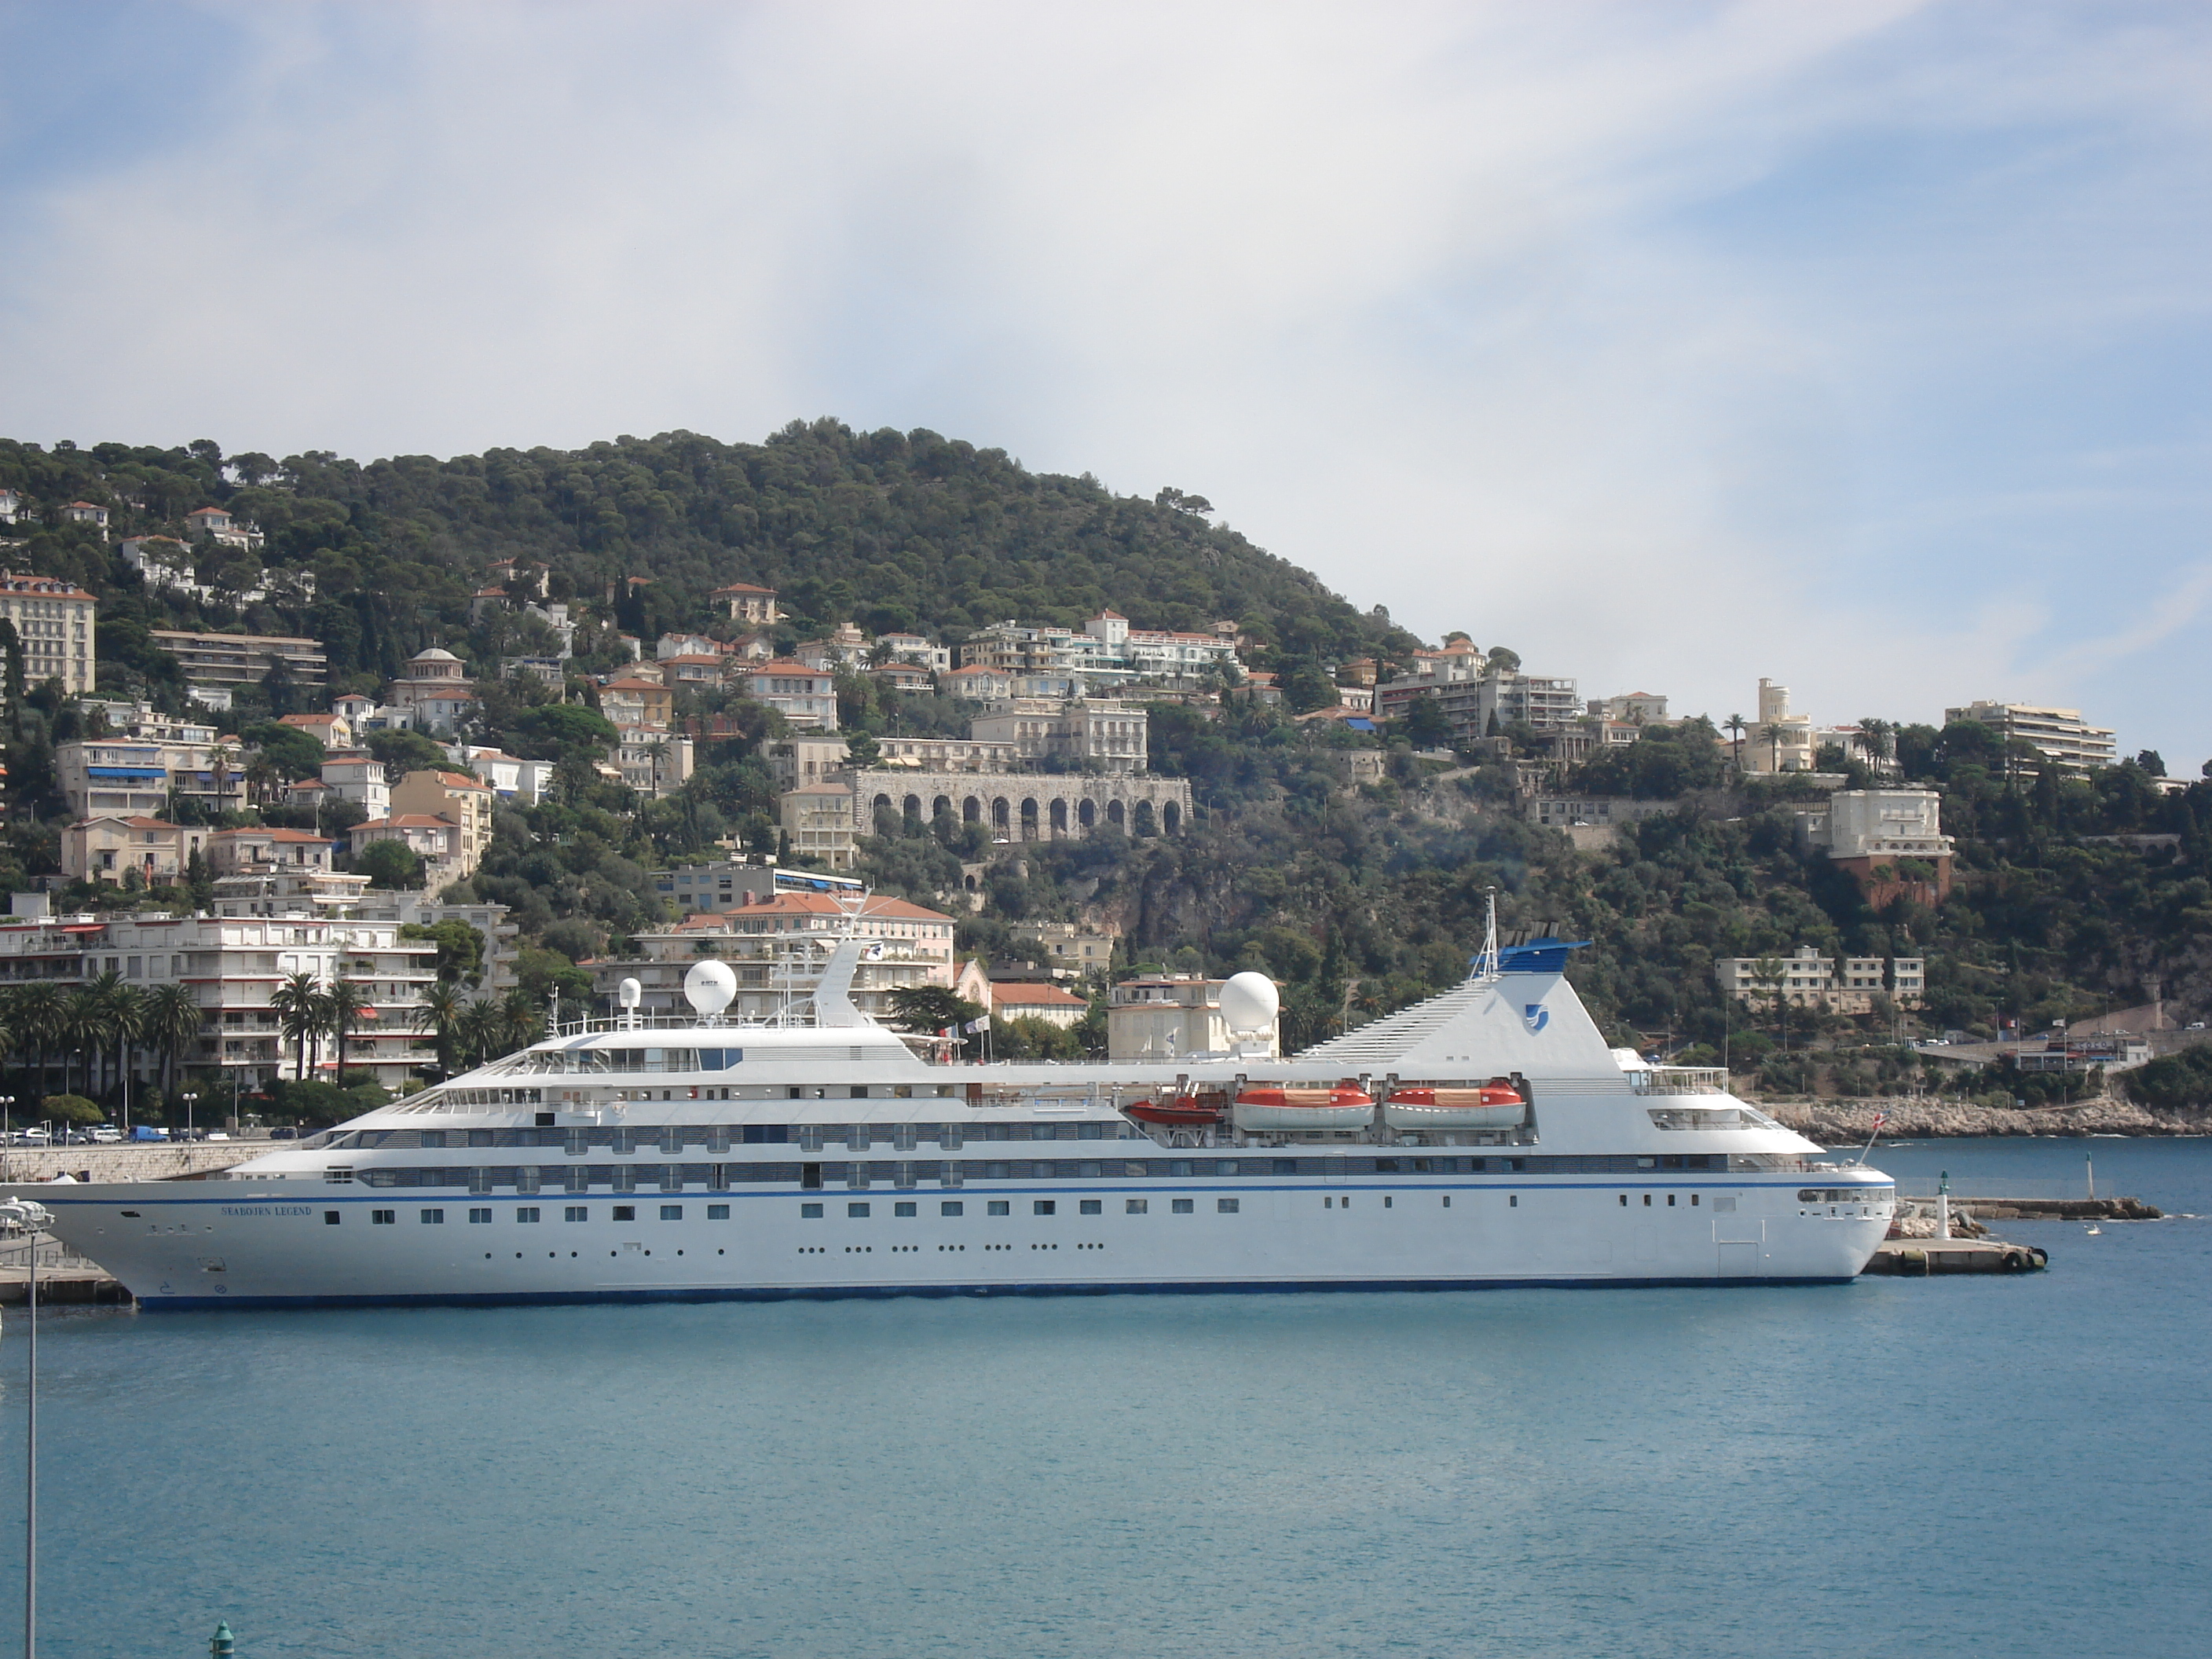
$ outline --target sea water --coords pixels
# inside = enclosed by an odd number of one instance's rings
[[[280,1655],[539,1659],[559,1656],[1559,1655],[2202,1654],[2212,1650],[2211,1223],[2001,1224],[2051,1251],[2050,1273],[1805,1288],[1172,1297],[167,1316],[57,1311],[41,1320],[41,1643],[50,1659],[191,1656],[227,1618],[244,1659]],[[1883,1148],[1874,1161],[1911,1179],[2075,1181],[2094,1150],[2102,1190],[2212,1216],[2212,1144],[2033,1140]],[[15,1316],[0,1348],[0,1581],[19,1594],[22,1332]]]

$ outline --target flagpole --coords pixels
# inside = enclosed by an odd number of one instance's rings
[[[1863,1167],[1874,1140],[1877,1138],[1886,1121],[1886,1113],[1878,1111],[1875,1115],[1867,1141],[1856,1162]]]

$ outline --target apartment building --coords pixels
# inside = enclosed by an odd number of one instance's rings
[[[709,599],[722,605],[730,619],[758,626],[772,626],[781,619],[775,590],[739,581],[712,591]]]
[[[927,984],[951,988],[954,978],[952,918],[903,901],[883,896],[844,901],[820,894],[775,890],[729,910],[693,916],[674,926],[635,937],[636,956],[590,963],[595,994],[611,1011],[623,978],[639,979],[646,1013],[686,1012],[681,982],[691,964],[709,957],[730,963],[739,985],[726,1018],[737,1022],[770,1018],[808,994],[835,944],[848,928],[873,946],[856,969],[852,998],[863,1011],[883,1021],[891,1018],[890,993]]]
[[[672,720],[673,690],[664,684],[634,674],[615,680],[599,688],[599,712],[622,733],[660,733],[669,731]]]
[[[1951,891],[1954,842],[1940,830],[1941,797],[1935,790],[1895,789],[1835,792],[1822,810],[1797,811],[1797,837],[1801,853],[1821,855],[1850,872],[1876,909],[1903,896],[1932,905],[1942,902]]]
[[[23,650],[26,683],[32,687],[56,678],[68,692],[89,696],[96,684],[96,601],[92,595],[71,583],[49,577],[0,571],[0,616],[13,623]]]
[[[1018,699],[994,706],[970,722],[970,738],[977,743],[1008,745],[1018,760],[1032,763],[1051,759],[1115,775],[1133,775],[1146,770],[1148,718],[1143,708],[1117,701],[1079,699],[1063,705],[1040,699]]]
[[[654,889],[685,916],[742,907],[775,891],[841,893],[858,896],[864,884],[855,878],[736,860],[652,871]]]
[[[262,682],[274,666],[282,661],[303,693],[313,693],[327,685],[328,661],[319,641],[286,636],[264,636],[243,634],[210,634],[157,629],[150,631],[154,644],[179,659],[187,683],[196,690],[205,686],[227,695],[227,688]]]
[[[2084,776],[2095,769],[2117,763],[2116,731],[2089,726],[2078,708],[1983,701],[1945,710],[1946,722],[1974,721],[1987,726],[2008,741],[2022,740],[2057,763],[2068,775]]]
[[[244,757],[236,748],[214,741],[211,727],[179,727],[206,740],[179,738],[125,741],[111,738],[74,740],[55,749],[56,781],[73,811],[84,817],[100,812],[159,813],[168,809],[172,796],[194,803],[210,813],[240,811],[245,805]]]
[[[60,851],[62,872],[66,878],[121,884],[127,873],[135,871],[145,885],[169,885],[185,876],[195,853],[204,854],[211,832],[203,828],[178,826],[151,815],[102,813],[70,825],[62,832]]]
[[[696,760],[695,744],[690,738],[672,735],[666,732],[623,727],[620,742],[616,745],[614,764],[623,783],[640,793],[659,799],[673,793],[694,774]]]
[[[349,1080],[372,1079],[390,1087],[400,1086],[414,1066],[422,994],[434,981],[434,945],[400,940],[396,924],[292,915],[288,916],[46,918],[0,921],[0,981],[82,983],[106,972],[138,988],[177,982],[191,989],[207,1023],[182,1057],[188,1069],[214,1074],[217,1089],[255,1090],[271,1078],[296,1075],[295,1048],[283,1042],[269,996],[292,972],[309,972],[325,983],[340,975],[360,987],[374,1011],[349,1039]],[[149,1079],[159,1057],[142,1051],[131,1056],[134,1074]],[[335,1073],[335,1053],[324,1043],[319,1074]]]
[[[1376,688],[1373,712],[1377,719],[1403,719],[1421,699],[1433,700],[1457,744],[1468,744],[1520,722],[1547,736],[1567,733],[1576,729],[1584,713],[1574,679],[1528,675],[1492,665],[1470,653],[1461,657],[1441,653],[1425,672],[1396,678]]]
[[[834,871],[851,869],[857,862],[857,840],[854,818],[854,791],[843,784],[824,781],[802,786],[779,797],[780,828],[790,856],[817,862]]]
[[[1722,990],[1748,1006],[1765,1007],[1778,997],[1791,1006],[1849,1016],[1871,1013],[1873,996],[1887,992],[1899,1006],[1916,1007],[1925,1000],[1925,959],[1922,957],[1844,957],[1840,964],[1806,945],[1787,957],[1724,958],[1715,961],[1716,980]]]
[[[743,665],[733,672],[736,684],[749,698],[776,709],[795,729],[834,732],[839,729],[835,679],[831,672],[793,660],[782,659]]]
[[[371,817],[383,817],[390,811],[390,787],[386,764],[367,751],[346,750],[327,753],[319,775],[320,781],[333,797],[361,804]]]
[[[386,694],[388,705],[407,711],[412,728],[429,734],[446,735],[456,732],[476,714],[477,696],[465,665],[458,656],[441,647],[429,647],[410,659],[402,677],[388,684]]]

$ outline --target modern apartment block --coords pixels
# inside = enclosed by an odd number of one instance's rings
[[[398,939],[398,924],[295,915],[278,917],[53,917],[0,921],[0,980],[81,984],[108,972],[139,989],[173,982],[191,988],[206,1021],[200,1036],[184,1052],[184,1065],[196,1072],[214,1071],[219,1082],[200,1082],[212,1117],[234,1085],[242,1092],[298,1072],[296,1049],[283,1040],[270,994],[292,972],[308,972],[325,983],[341,976],[358,986],[374,1011],[349,1039],[349,1076],[399,1087],[415,1065],[422,994],[434,981],[434,945]],[[143,1050],[132,1055],[133,1074],[149,1081],[158,1069],[158,1055]],[[320,1076],[335,1076],[335,1054],[327,1040],[321,1048]]]
[[[150,631],[153,642],[178,659],[190,685],[221,688],[260,683],[278,662],[285,664],[296,684],[306,693],[325,688],[328,677],[327,658],[319,641],[312,639],[233,634],[209,634],[157,629]]]
[[[1987,726],[2007,740],[2023,740],[2057,763],[2067,775],[2080,776],[2117,763],[2116,732],[2088,725],[2078,708],[1983,701],[1945,710],[1946,722],[1974,721]]]
[[[970,722],[970,737],[978,744],[1009,746],[1018,760],[1030,763],[1055,760],[1110,774],[1130,775],[1145,772],[1147,765],[1148,717],[1142,707],[1117,701],[1079,699],[1064,704],[1043,700],[1018,700],[995,705]]]
[[[196,803],[210,813],[239,811],[245,804],[245,758],[236,749],[216,743],[212,727],[177,727],[186,735],[149,740],[85,739],[60,744],[55,750],[56,781],[72,811],[82,817],[104,812],[157,814],[167,809],[172,796]]]
[[[23,649],[26,684],[35,687],[49,679],[58,679],[65,690],[88,696],[95,689],[97,654],[94,597],[71,583],[51,577],[0,571],[0,616],[13,623]]]
[[[1950,894],[1954,842],[1941,830],[1941,797],[1935,790],[1898,789],[1835,792],[1825,810],[1797,812],[1797,832],[1801,851],[1820,854],[1852,873],[1870,902],[1878,909],[1900,896],[1933,905]]]
[[[1778,997],[1789,1006],[1847,1015],[1871,1013],[1873,996],[1886,991],[1899,1006],[1918,1006],[1925,996],[1925,959],[1921,957],[1845,957],[1841,963],[1820,954],[1815,947],[1805,945],[1787,957],[1724,958],[1715,961],[1716,979],[1721,989],[1747,1006],[1765,1006]]]

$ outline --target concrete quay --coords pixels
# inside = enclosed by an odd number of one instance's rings
[[[1863,1270],[1865,1273],[1901,1276],[1933,1276],[1937,1274],[2014,1273],[2044,1270],[2048,1265],[2047,1253],[2037,1247],[2018,1245],[1993,1238],[1902,1239],[1884,1240]]]

